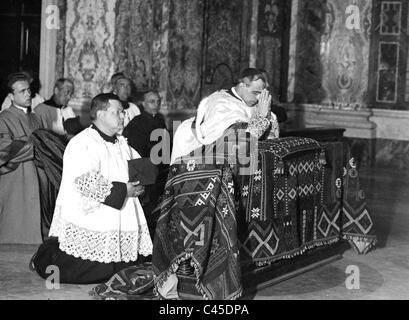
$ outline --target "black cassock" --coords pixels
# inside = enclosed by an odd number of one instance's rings
[[[167,130],[163,116],[160,114],[153,116],[143,110],[141,114],[132,119],[124,129],[123,134],[127,139],[129,145],[137,151],[142,157],[146,158],[150,157],[151,149],[160,142],[163,145],[170,144],[170,141],[151,141],[151,135],[153,131],[158,129]],[[154,210],[159,203],[159,199],[163,192],[167,177],[168,169],[168,163],[162,163],[158,165],[159,173],[156,183],[151,185],[146,186],[144,195],[140,198],[145,214],[152,237],[153,236],[159,212],[158,210],[155,214]],[[162,139],[170,135],[161,133]],[[163,150],[161,151],[170,152],[170,146],[167,151]],[[158,156],[163,156],[160,152]]]
[[[151,134],[154,130],[159,129],[166,129],[165,121],[162,115],[158,114],[154,117],[146,112],[142,111],[142,113],[131,120],[128,125],[124,128],[123,134],[128,140],[128,144],[137,151],[143,157],[149,157],[152,147],[156,145],[159,141],[151,141]]]
[[[43,241],[47,239],[53,216],[55,207],[55,204],[61,182],[63,161],[63,155],[68,141],[65,137],[55,133],[50,130],[42,129],[38,129],[32,133],[32,140],[34,148],[34,162],[36,166],[39,181],[40,191],[41,215],[41,228]]]

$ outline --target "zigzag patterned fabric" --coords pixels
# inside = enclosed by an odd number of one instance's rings
[[[150,262],[146,262],[123,269],[114,275],[105,283],[100,284],[91,289],[89,293],[94,299],[101,300],[152,300],[155,296],[153,292],[154,280],[152,265]]]
[[[265,265],[277,260],[294,257],[312,248],[338,242],[341,238],[348,239],[352,247],[359,253],[366,253],[376,242],[372,220],[365,202],[363,191],[359,189],[356,168],[351,160],[347,168],[343,168],[344,158],[344,146],[342,142],[336,142],[320,145],[316,141],[306,138],[289,137],[284,139],[264,141],[258,144],[258,168],[251,176],[241,176],[239,193],[240,203],[239,239],[241,246],[241,263],[249,264]]]
[[[308,138],[299,138],[291,137],[282,139],[260,142],[258,146],[258,167],[256,172],[249,176],[241,176],[241,188],[240,217],[245,217],[239,223],[239,231],[241,247],[241,259],[242,263],[262,265],[284,258],[289,258],[302,253],[307,249],[336,242],[340,239],[339,210],[339,199],[324,199],[324,188],[328,191],[330,187],[325,174],[326,170],[320,160],[322,148],[316,141]]]
[[[153,254],[153,265],[156,278],[155,285],[160,286],[182,261],[190,259],[195,271],[198,291],[207,299],[229,299],[239,297],[242,292],[240,266],[248,264],[265,265],[281,259],[287,259],[321,246],[329,245],[347,238],[358,253],[366,253],[376,242],[372,221],[357,179],[357,172],[353,161],[344,169],[344,144],[340,142],[322,143],[307,138],[289,137],[259,142],[255,156],[258,160],[249,174],[240,175],[237,164],[231,163],[228,153],[224,155],[224,164],[203,164],[209,155],[199,158],[188,156],[179,164],[172,165],[161,208],[161,214],[156,231]],[[217,154],[216,159],[223,160],[223,155]]]
[[[343,176],[342,180],[343,186],[342,209],[342,234],[344,239],[348,240],[350,244],[357,253],[364,254],[368,252],[372,247],[376,245],[377,239],[375,234],[373,221],[366,203],[364,190],[360,187],[359,174],[357,168],[357,164],[354,158],[352,158],[348,152],[346,155],[346,164],[343,168]]]
[[[236,211],[234,203],[234,189],[232,172],[229,166],[223,165],[198,164],[192,157],[189,161],[171,166],[169,175],[161,205],[161,213],[156,229],[152,262],[155,275],[155,287],[161,286],[168,276],[176,270],[181,262],[190,259],[191,263],[195,270],[196,282],[196,287],[205,299],[237,299],[242,293],[240,264],[238,257],[238,250],[236,216]]]

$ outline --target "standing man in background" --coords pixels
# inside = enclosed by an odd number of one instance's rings
[[[131,80],[127,77],[121,72],[115,74],[111,77],[112,93],[116,94],[120,99],[123,106],[125,112],[124,129],[132,119],[137,116],[141,113],[139,108],[133,103],[129,101],[131,94]]]
[[[142,103],[143,109],[140,114],[132,119],[124,130],[123,134],[128,140],[129,145],[133,147],[143,157],[150,157],[150,152],[153,146],[159,142],[155,141],[151,141],[151,135],[154,130],[159,129],[166,130],[166,127],[164,118],[159,112],[161,101],[159,94],[155,90],[151,90],[144,93]]]
[[[143,107],[141,114],[133,118],[123,132],[123,134],[127,139],[130,146],[136,150],[142,157],[151,158],[152,162],[157,165],[159,173],[156,183],[151,185],[146,186],[146,192],[142,197],[144,210],[146,215],[151,235],[153,237],[159,212],[153,213],[164,190],[168,172],[168,163],[158,163],[155,158],[157,156],[161,159],[167,159],[170,155],[170,141],[166,140],[171,137],[167,131],[164,118],[159,112],[161,101],[159,94],[153,90],[149,90],[143,96],[143,100],[141,103]],[[152,148],[157,144],[161,144],[160,152],[155,152],[151,153]],[[157,141],[158,136],[162,137],[162,140]]]
[[[45,99],[41,96],[40,96],[38,92],[40,87],[40,83],[37,77],[34,79],[32,72],[26,71],[22,71],[21,73],[25,75],[29,80],[30,87],[31,93],[31,105],[32,109],[33,109],[41,103],[45,101]],[[5,98],[1,106],[0,110],[2,111],[7,109],[12,105],[11,94],[9,93]]]
[[[23,73],[16,73],[9,76],[8,87],[12,104],[9,108],[0,113],[0,243],[15,243],[36,244],[41,243],[40,209],[39,186],[37,174],[33,159],[33,145],[29,139],[33,131],[42,127],[40,120],[31,110],[31,94],[29,78]]]
[[[60,78],[55,83],[53,94],[50,99],[37,106],[36,113],[40,118],[44,127],[60,135],[74,136],[82,130],[79,117],[76,116],[72,108],[68,104],[74,92],[74,84],[70,79]]]

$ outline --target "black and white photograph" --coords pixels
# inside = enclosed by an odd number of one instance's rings
[[[0,300],[131,300],[148,308],[152,302],[151,313],[164,319],[231,315],[261,319],[259,301],[318,300],[409,300],[409,0],[1,0],[0,5]]]

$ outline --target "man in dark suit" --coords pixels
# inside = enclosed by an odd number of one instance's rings
[[[143,107],[141,114],[132,119],[124,130],[123,134],[128,140],[128,144],[134,148],[143,157],[150,157],[150,153],[153,146],[159,142],[155,141],[151,141],[151,135],[154,130],[166,130],[166,127],[164,117],[159,112],[161,100],[159,94],[154,90],[146,92],[143,96],[143,100],[141,103]]]
[[[152,236],[156,225],[157,216],[153,212],[159,202],[159,198],[163,192],[166,181],[168,170],[168,162],[163,160],[169,159],[170,155],[170,137],[167,131],[164,118],[159,112],[161,101],[159,94],[155,90],[151,90],[144,93],[142,103],[141,114],[132,119],[124,129],[123,134],[128,140],[128,144],[138,152],[144,158],[151,158],[152,162],[157,165],[159,172],[157,180],[155,184],[146,186],[146,191],[142,198],[142,203],[147,219],[149,228]],[[157,141],[157,137],[162,137],[161,141]],[[158,144],[158,148],[153,149]]]

